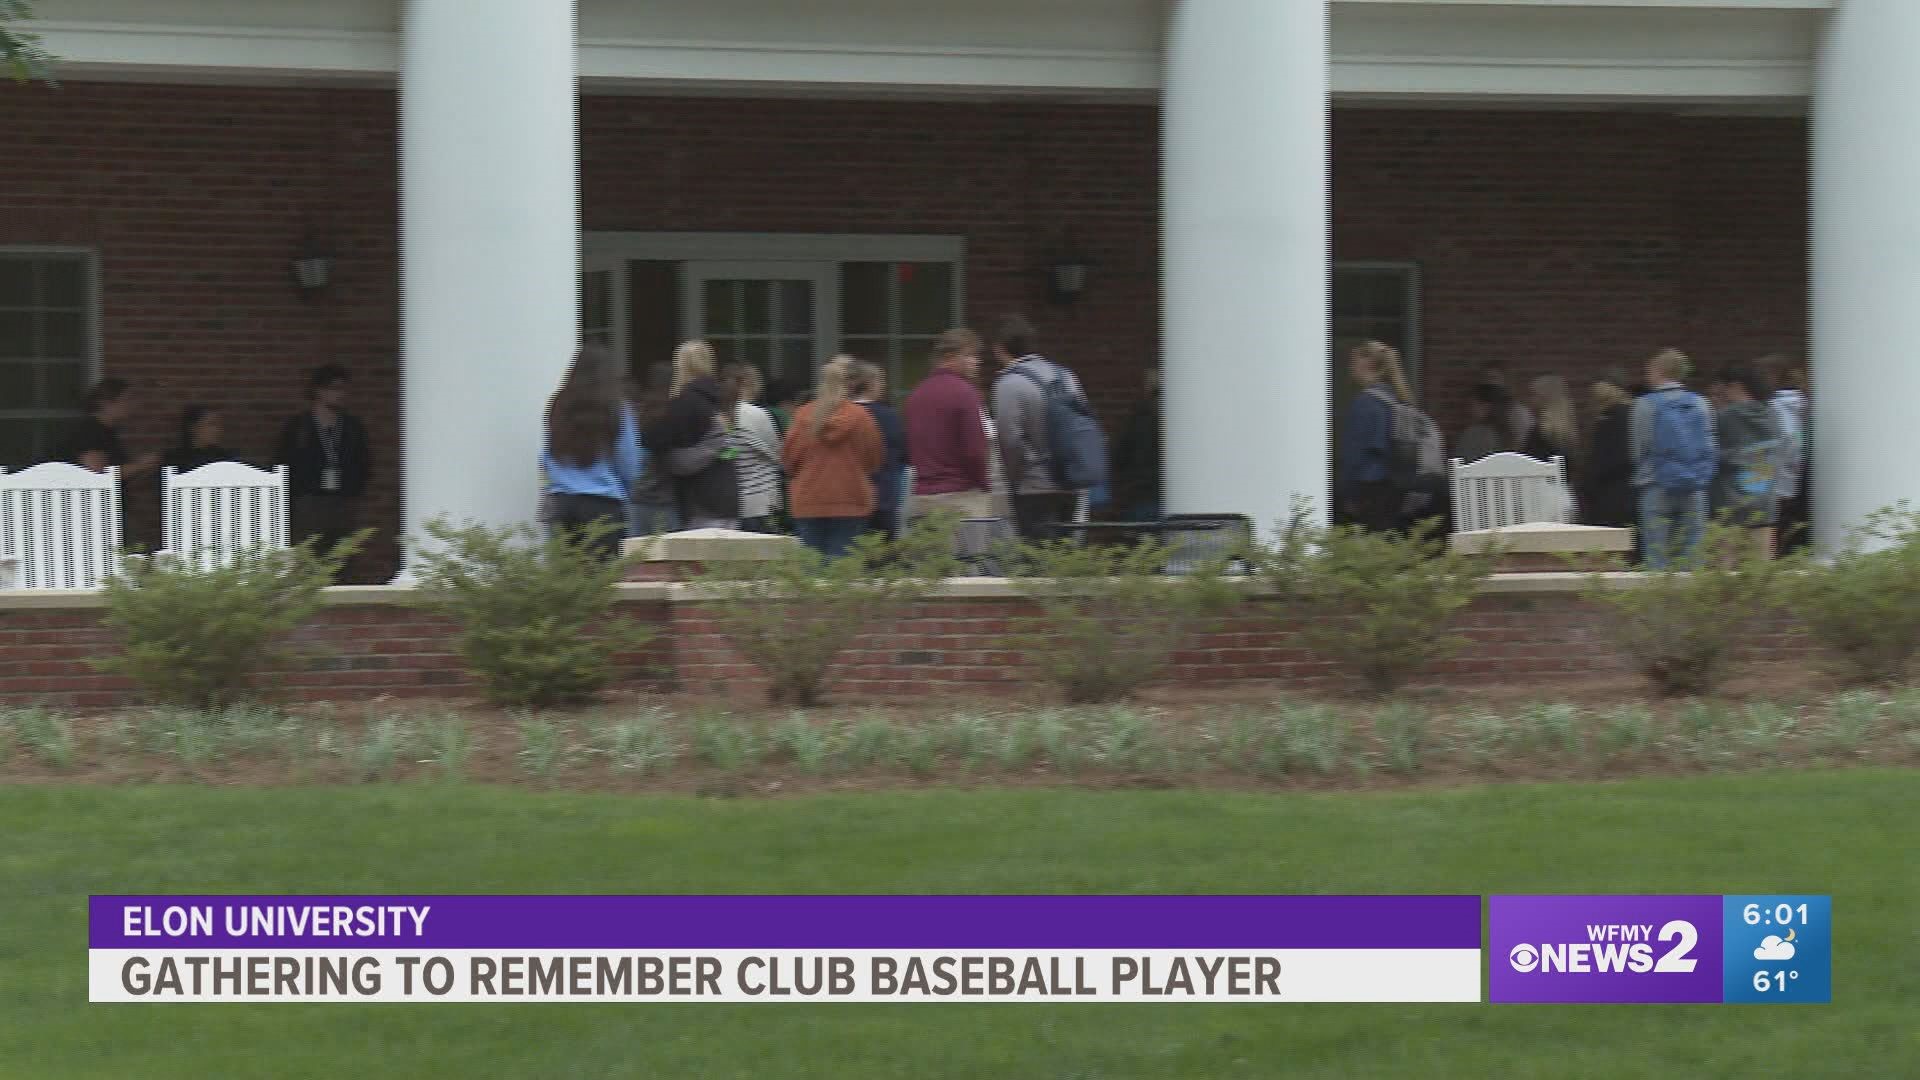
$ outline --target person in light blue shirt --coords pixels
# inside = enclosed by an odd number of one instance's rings
[[[580,536],[582,530],[599,529],[591,538],[591,547],[605,559],[615,558],[626,536],[627,509],[632,490],[646,463],[636,420],[625,398],[623,373],[613,354],[602,348],[589,345],[580,351],[557,393],[549,403],[546,420],[547,436],[541,459],[551,522],[556,529]]]

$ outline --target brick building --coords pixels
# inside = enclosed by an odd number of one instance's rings
[[[388,535],[366,576],[392,571],[392,534],[441,513],[505,522],[530,518],[541,408],[582,335],[627,349],[642,377],[688,335],[795,379],[841,349],[884,360],[910,385],[937,331],[1023,309],[1117,421],[1149,364],[1164,365],[1170,508],[1277,515],[1295,493],[1325,498],[1330,398],[1348,393],[1332,354],[1360,335],[1401,344],[1429,407],[1450,431],[1479,365],[1581,377],[1675,343],[1708,364],[1812,351],[1824,532],[1916,490],[1899,431],[1920,375],[1854,355],[1905,339],[1893,322],[1920,292],[1920,231],[1906,46],[1920,44],[1920,6],[1899,0],[1593,3],[1234,0],[825,0],[800,13],[772,0],[576,0],[551,0],[262,0],[37,0],[47,47],[66,59],[59,86],[0,85],[0,465],[25,464],[52,446],[91,377],[120,374],[144,391],[131,442],[158,449],[186,401],[219,405],[233,450],[263,458],[314,364],[345,363],[377,446],[371,517]],[[297,284],[289,267],[306,255],[328,256],[325,285]],[[1051,281],[1061,264],[1085,265],[1085,289],[1069,299]],[[155,493],[133,491],[131,515],[151,514]]]

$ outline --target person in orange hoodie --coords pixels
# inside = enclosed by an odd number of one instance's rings
[[[796,532],[803,543],[831,559],[844,555],[873,512],[876,502],[871,478],[885,463],[885,445],[881,432],[868,410],[848,400],[854,357],[838,356],[823,366],[815,399],[797,411],[783,446],[782,461],[789,478],[790,506]]]

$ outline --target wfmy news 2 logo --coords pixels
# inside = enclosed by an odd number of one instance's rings
[[[1600,895],[1592,896],[1492,896],[1488,904],[1489,1001],[1533,1003],[1816,1003],[1830,1001],[1831,902],[1826,896],[1702,896]]]

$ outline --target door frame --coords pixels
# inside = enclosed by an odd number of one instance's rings
[[[704,283],[713,280],[807,280],[813,285],[813,328],[814,347],[809,379],[839,350],[840,285],[838,261],[824,260],[689,260],[680,265],[681,301],[681,328],[685,336],[710,337],[704,325]],[[795,374],[781,370],[778,377],[791,378]],[[787,336],[774,329],[768,334],[772,337]]]
[[[624,365],[631,351],[630,334],[631,305],[630,300],[631,287],[628,259],[611,254],[583,254],[581,263],[582,315],[581,335],[583,344],[589,329],[584,323],[585,298],[590,276],[605,272],[609,294],[607,298],[609,320],[605,329],[609,339],[609,347]]]
[[[669,232],[587,231],[582,238],[583,260],[605,257],[637,261],[808,261],[831,262],[892,261],[902,262],[949,261],[964,265],[967,246],[963,237],[919,234],[850,234],[747,232]]]
[[[963,323],[966,310],[967,244],[962,236],[924,234],[595,231],[582,232],[582,268],[601,268],[611,263],[620,265],[619,280],[631,282],[627,262],[726,263],[813,263],[830,265],[834,298],[829,306],[831,333],[822,333],[817,351],[826,350],[825,358],[840,347],[838,264],[850,262],[947,262],[955,267],[953,305],[955,324]],[[631,331],[628,306],[618,305],[622,329],[617,347],[631,355]],[[686,278],[682,269],[681,331],[699,322],[686,320]]]

